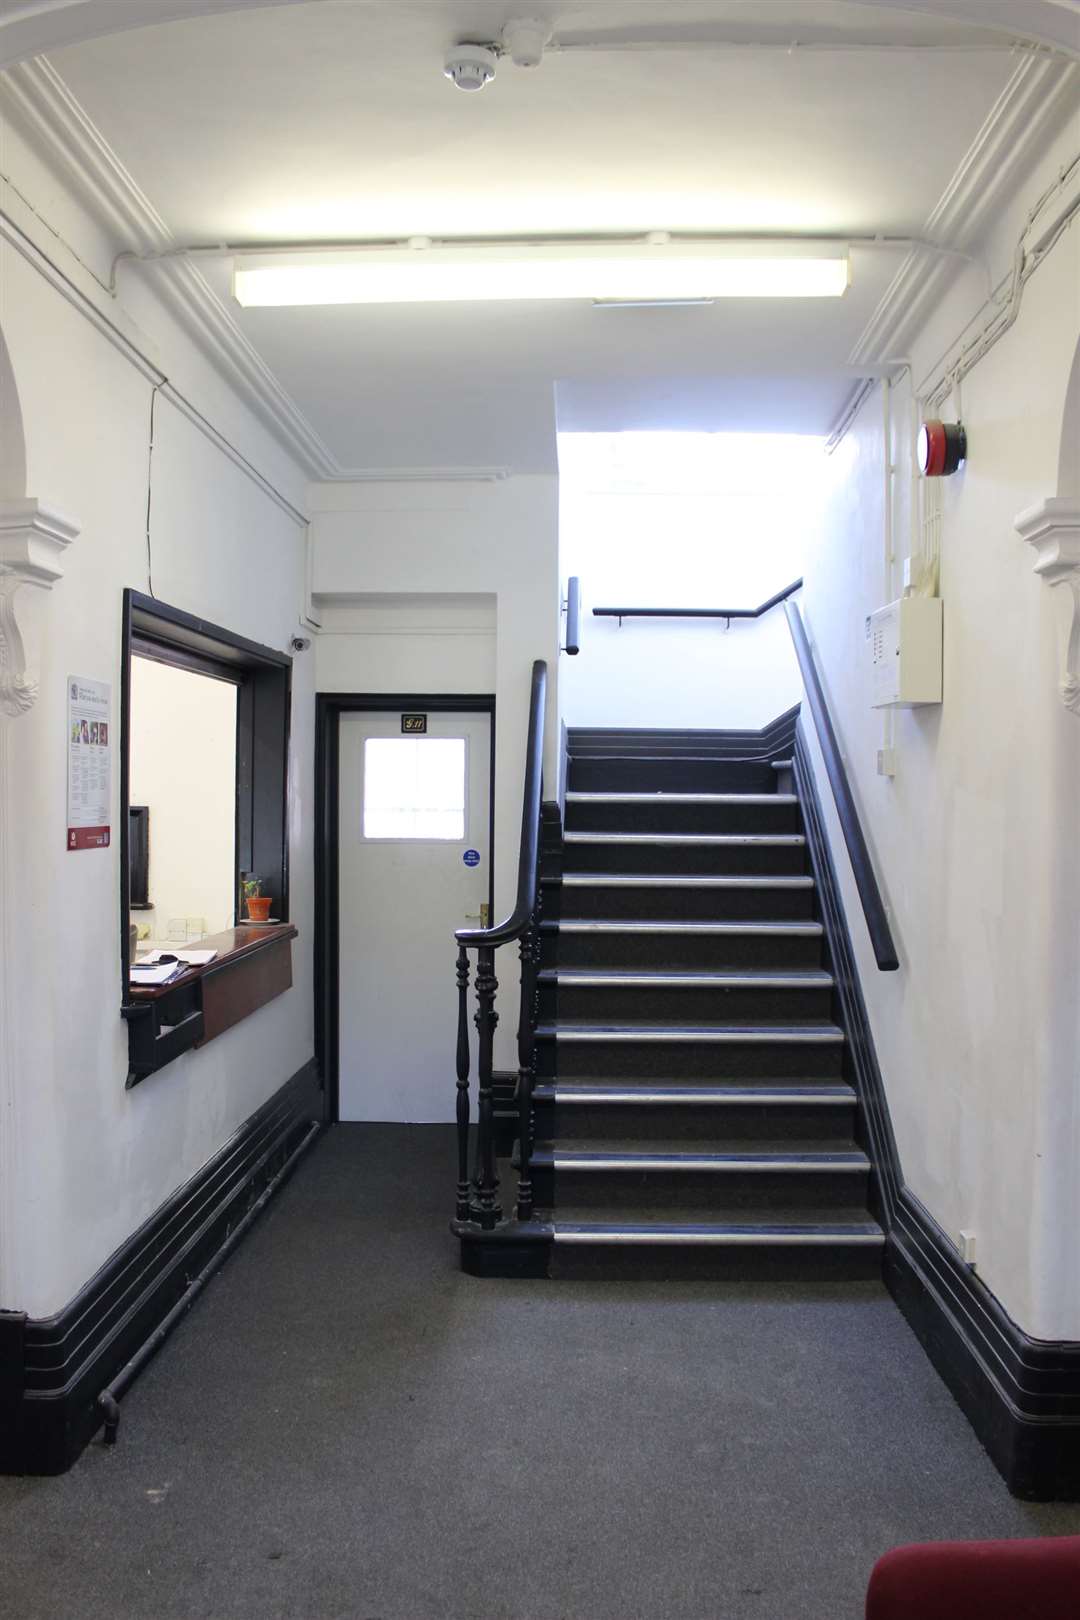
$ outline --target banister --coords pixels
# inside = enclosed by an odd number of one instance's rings
[[[487,929],[455,931],[455,937],[460,947],[497,947],[521,938],[530,925],[537,898],[546,704],[547,664],[542,659],[533,662],[523,798],[516,901],[513,911],[502,923]]]
[[[897,952],[835,733],[800,611],[796,603],[785,602],[785,611],[854,876],[878,970],[895,971],[899,965]]]
[[[593,607],[593,616],[622,618],[641,617],[649,618],[664,617],[691,618],[755,619],[762,616],[800,590],[804,581],[799,578],[754,608],[678,608],[656,607]]]

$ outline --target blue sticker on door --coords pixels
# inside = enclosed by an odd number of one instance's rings
[[[476,867],[480,862],[480,854],[478,850],[472,848],[465,850],[462,857],[465,864],[470,867]]]

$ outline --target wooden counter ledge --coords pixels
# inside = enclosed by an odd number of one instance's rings
[[[206,1044],[292,986],[291,943],[299,931],[290,923],[234,927],[191,943],[190,949],[214,950],[217,954],[210,963],[190,968],[166,984],[158,986],[129,986],[123,1012],[129,1024],[130,1069],[129,1087],[188,1049]],[[168,942],[159,948],[168,954]]]

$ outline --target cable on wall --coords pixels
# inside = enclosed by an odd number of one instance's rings
[[[992,310],[990,317],[969,341],[961,347],[959,338],[933,367],[917,391],[932,408],[958,389],[963,379],[1013,326],[1019,316],[1024,289],[1028,281],[1080,213],[1080,189],[1034,241],[1030,241],[1040,219],[1052,202],[1080,178],[1080,159],[1079,155],[1062,168],[1030,210],[1015,247],[1011,270],[984,305]]]
[[[0,170],[0,182],[7,186],[23,205],[34,217],[60,244],[103,291],[115,297],[115,290],[107,284],[45,215],[41,213],[20,189],[6,172]]]
[[[975,367],[1017,321],[1025,285],[1080,213],[1080,154],[1064,166],[1031,208],[1015,247],[1011,269],[996,285],[990,288],[987,298],[917,386],[912,372],[914,395],[926,409],[938,406],[950,393],[957,394],[964,377]],[[866,378],[857,385],[842,413],[825,442],[826,453],[831,454],[845,437],[878,379]],[[1075,194],[1034,240],[1030,240],[1048,206],[1072,185],[1077,188]],[[891,367],[899,362],[886,360],[881,364]],[[911,372],[910,360],[901,363]],[[979,329],[965,342],[973,327]],[[978,325],[988,309],[992,313]]]
[[[150,399],[148,445],[146,520],[146,539],[148,594],[156,599],[153,584],[153,571],[151,526],[152,508],[152,466],[153,460],[156,399],[166,380],[163,379],[152,387]]]

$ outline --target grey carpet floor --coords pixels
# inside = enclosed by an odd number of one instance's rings
[[[123,1402],[121,1438],[114,1451],[95,1443],[66,1477],[0,1481],[0,1613],[29,1620],[629,1620],[858,1620],[869,1570],[879,1553],[903,1540],[1080,1532],[1080,1507],[1023,1505],[1012,1498],[900,1316],[880,1286],[483,1281],[461,1274],[447,1224],[454,1177],[451,1133],[441,1128],[340,1126],[325,1135]]]

